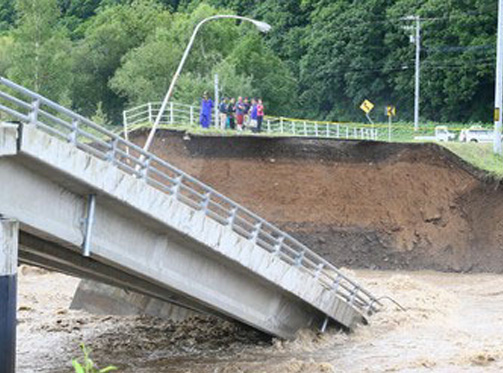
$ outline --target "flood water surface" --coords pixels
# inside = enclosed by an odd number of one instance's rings
[[[330,328],[325,334],[303,330],[294,341],[272,340],[253,330],[227,322],[203,317],[176,323],[149,317],[124,317],[91,315],[80,311],[68,311],[69,303],[79,280],[62,275],[38,271],[25,267],[20,270],[19,283],[18,372],[72,372],[71,359],[79,356],[78,346],[82,341],[93,350],[91,357],[102,366],[113,364],[118,366],[121,372],[168,373],[226,373],[241,372],[252,373],[380,372],[503,372],[503,275],[465,274],[444,274],[432,272],[404,272],[350,271],[352,276],[376,294],[391,296],[405,308],[405,312],[387,300],[383,300],[385,309],[371,318],[368,326],[360,326],[352,333],[346,334]]]

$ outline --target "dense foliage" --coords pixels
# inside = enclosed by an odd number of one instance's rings
[[[422,17],[421,114],[423,120],[450,121],[491,121],[494,90],[497,0],[287,0],[277,1],[221,0],[0,0],[0,74],[71,106],[85,115],[92,116],[98,112],[110,122],[119,123],[124,107],[161,99],[170,81],[193,29],[200,20],[214,14],[230,13],[253,17],[270,23],[274,28],[266,35],[260,34],[252,25],[228,20],[209,23],[201,29],[176,89],[175,99],[187,103],[197,102],[203,90],[213,92],[214,73],[219,73],[223,95],[263,96],[270,114],[333,120],[364,120],[358,105],[367,98],[376,104],[374,118],[383,119],[383,106],[389,104],[397,105],[401,120],[410,120],[412,116],[414,83],[414,46],[409,39],[414,23],[403,18],[414,14]]]

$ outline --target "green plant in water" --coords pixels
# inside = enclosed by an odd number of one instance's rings
[[[80,347],[84,355],[82,364],[78,359],[72,359],[72,364],[75,370],[75,373],[104,373],[112,371],[118,370],[118,368],[114,366],[109,366],[105,368],[101,369],[97,368],[92,360],[89,355],[90,355],[91,350],[87,349],[83,342]]]

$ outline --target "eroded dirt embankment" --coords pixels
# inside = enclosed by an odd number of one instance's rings
[[[342,266],[393,269],[431,269],[453,271],[484,271],[503,272],[503,192],[497,183],[484,177],[483,173],[472,168],[447,150],[433,144],[401,144],[344,142],[331,140],[283,138],[185,136],[179,132],[160,131],[153,148],[158,155],[289,232],[335,264]],[[133,133],[133,140],[141,145],[145,140],[145,133]]]

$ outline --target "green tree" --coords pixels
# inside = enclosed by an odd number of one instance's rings
[[[12,0],[0,0],[0,32],[10,29],[14,23],[15,17],[15,9],[14,4]]]
[[[140,45],[155,28],[165,23],[169,23],[170,15],[165,9],[153,0],[138,0],[128,4],[118,5],[102,8],[96,16],[92,18],[82,26],[82,31],[85,36],[83,40],[76,42],[73,61],[73,74],[75,78],[75,85],[71,95],[75,108],[86,115],[93,115],[99,102],[102,102],[103,110],[112,121],[120,121],[124,100],[108,87],[109,81],[121,64],[121,59],[132,49]]]
[[[497,1],[493,0],[454,1],[434,0],[424,1],[420,3],[410,0],[402,0],[387,9],[388,17],[399,18],[408,12],[418,14],[423,18],[422,26],[421,85],[421,117],[439,121],[490,121],[492,112],[494,76]],[[414,46],[409,43],[408,33],[399,29],[398,24],[393,33],[389,32],[386,42],[390,51],[389,59],[400,62],[409,68],[401,73],[389,76],[389,84],[393,89],[393,100],[408,112],[408,118],[412,117],[414,83],[413,74]]]
[[[295,82],[285,64],[269,49],[253,26],[245,22],[238,26],[234,20],[218,20],[204,25],[197,37],[175,91],[174,98],[193,101],[198,99],[203,91],[213,91],[213,74],[218,71],[226,95],[246,96],[263,95],[271,108],[288,104],[295,92]],[[183,13],[174,14],[172,22],[161,28],[141,46],[131,51],[123,60],[123,64],[110,82],[110,86],[118,93],[127,99],[131,105],[160,100],[165,93],[195,26],[201,20],[218,12],[215,8],[202,4],[189,14]]]
[[[11,50],[13,42],[13,38],[11,36],[5,35],[7,36],[0,36],[0,75],[6,75],[7,70],[9,66],[9,51]]]
[[[67,95],[72,81],[72,77],[70,69],[71,63],[71,45],[64,29],[58,26],[58,17],[59,11],[55,0],[17,0],[16,7],[19,21],[17,27],[12,33],[14,41],[9,49],[9,62],[7,70],[8,77],[15,81],[55,100],[59,99]]]
[[[227,60],[233,65],[236,66],[236,70],[239,74],[252,77],[252,81],[256,91],[263,98],[267,105],[269,113],[281,114],[286,115],[292,110],[296,100],[296,81],[286,65],[271,49],[266,46],[262,37],[256,33],[250,33],[241,37],[240,40]]]

